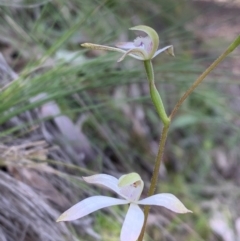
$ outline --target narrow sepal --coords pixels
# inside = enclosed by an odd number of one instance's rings
[[[153,58],[155,58],[155,57],[163,52],[164,52],[174,57],[175,57],[174,53],[174,49],[172,45],[168,46],[167,46],[163,48],[162,48],[155,52],[155,55],[154,53]]]
[[[122,196],[123,196],[120,192],[120,190],[118,186],[118,179],[110,175],[104,174],[98,174],[94,175],[85,177],[82,177],[84,181],[86,181],[88,183],[102,185],[112,190],[118,194]]]
[[[178,198],[171,194],[167,193],[163,193],[161,194],[157,194],[144,199],[137,202],[137,204],[144,205],[153,205],[162,206],[174,212],[179,213],[184,213],[193,212],[189,210],[188,210]]]
[[[57,220],[57,222],[64,221],[70,221],[78,219],[83,217],[97,210],[107,207],[115,205],[118,205],[130,203],[126,200],[102,196],[94,196],[85,199],[82,201],[76,204],[62,214]]]
[[[125,59],[126,56],[129,55],[134,58],[141,60],[143,60],[147,58],[147,54],[146,53],[143,49],[139,48],[134,48],[136,49],[131,49],[127,51],[123,54],[121,58],[119,58],[117,62],[120,62]]]
[[[81,44],[82,47],[89,48],[95,50],[101,50],[112,51],[116,52],[125,53],[126,51],[119,48],[112,47],[108,46],[95,44],[89,43],[85,43]]]

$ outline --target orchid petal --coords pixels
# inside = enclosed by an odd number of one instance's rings
[[[123,176],[119,178],[118,185],[121,193],[127,200],[131,201],[135,201],[139,200],[139,198],[142,192],[144,185],[144,184],[139,174],[135,173],[129,173],[131,174],[123,175]]]
[[[113,51],[122,53],[126,53],[126,51],[119,48],[111,47],[103,45],[94,44],[90,43],[85,43],[80,45],[83,47],[84,47],[96,50],[102,50]]]
[[[158,50],[159,51],[156,51],[152,58],[154,58],[158,55],[163,52],[165,52],[172,56],[176,56],[174,55],[173,46],[171,45],[169,46],[167,46]]]
[[[129,29],[132,30],[136,30],[145,32],[150,38],[152,42],[153,45],[152,46],[151,53],[150,51],[149,55],[148,59],[151,59],[156,51],[157,51],[159,44],[159,38],[157,32],[153,29],[147,26],[142,25],[138,25],[140,26],[136,26]]]
[[[171,194],[167,193],[162,193],[164,194],[157,194],[146,198],[137,202],[137,204],[144,205],[155,205],[162,206],[174,212],[178,213],[182,213],[193,212],[189,210],[188,210],[178,198]]]
[[[120,192],[120,190],[118,186],[118,179],[110,175],[104,174],[97,174],[95,175],[90,176],[86,177],[83,177],[84,181],[86,181],[88,183],[95,184],[99,184],[104,186],[112,190],[121,196],[124,197]]]
[[[117,43],[116,46],[116,47],[126,49],[132,49],[136,47],[134,44],[134,42],[119,42],[121,43]]]
[[[126,200],[102,196],[94,196],[85,199],[82,201],[76,204],[62,214],[60,216],[57,220],[57,222],[64,221],[70,221],[78,219],[83,217],[97,210],[107,207],[115,205],[118,205],[130,203]]]
[[[143,60],[147,59],[147,54],[145,50],[141,48],[133,48],[135,49],[131,49],[125,52],[121,58],[117,60],[119,61],[116,62],[120,62],[128,55],[129,55],[134,58],[141,60]],[[133,53],[135,54],[132,54]]]
[[[125,54],[127,51],[124,50],[119,48],[111,47],[103,45],[94,44],[90,43],[85,43],[80,45],[83,47],[84,47],[96,50],[102,50],[111,51],[123,53]],[[129,53],[131,54],[128,55],[134,58],[139,60],[143,60],[143,58],[141,58],[141,57],[134,54]]]
[[[144,215],[142,211],[139,207],[138,205],[131,203],[128,211],[123,224],[121,232],[120,240],[123,241],[136,241],[139,236],[143,225],[144,219]]]

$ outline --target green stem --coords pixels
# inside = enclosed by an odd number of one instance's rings
[[[187,97],[193,92],[196,88],[205,78],[212,70],[216,68],[218,64],[222,61],[236,48],[240,45],[240,34],[227,49],[211,64],[198,78],[193,84],[185,93],[180,99],[175,106],[170,115],[170,119],[172,119],[175,115],[179,108]]]
[[[166,113],[163,103],[161,99],[160,95],[157,90],[154,81],[154,74],[152,64],[150,60],[146,60],[148,61],[144,61],[144,64],[147,75],[149,82],[150,92],[152,100],[162,121],[164,125],[161,136],[161,139],[159,145],[158,153],[156,158],[150,186],[148,193],[148,197],[154,194],[157,185],[159,173],[161,162],[163,158],[164,149],[170,124],[170,120]],[[150,208],[150,206],[145,206],[144,209],[144,217],[145,217],[143,226],[138,241],[142,241],[145,231],[148,216]]]
[[[150,186],[148,193],[148,197],[153,195],[155,191],[157,185],[159,173],[159,169],[163,158],[164,150],[167,137],[170,124],[170,121],[168,124],[163,127],[161,138],[157,155],[156,159],[153,173]],[[150,208],[150,206],[145,206],[144,209],[144,223],[142,228],[141,233],[138,239],[138,241],[142,241],[145,231],[147,220]]]
[[[164,124],[159,145],[158,153],[156,159],[153,173],[149,190],[148,195],[149,196],[153,195],[155,191],[157,185],[159,173],[161,162],[163,158],[164,150],[170,124],[172,119],[178,110],[180,106],[183,102],[193,91],[203,80],[220,62],[238,46],[240,45],[240,34],[235,40],[220,57],[211,64],[200,76],[178,102],[174,108],[170,116],[167,116],[160,96],[158,93],[154,83],[154,74],[152,64],[150,60],[144,62],[144,64],[149,81],[151,97],[154,104],[160,117]],[[144,215],[145,217],[144,222],[138,241],[142,241],[144,236],[148,216],[150,208],[150,206],[144,206]]]
[[[166,113],[161,97],[155,85],[154,77],[154,73],[152,64],[151,60],[147,60],[143,62],[145,63],[144,64],[148,79],[149,82],[150,94],[154,105],[160,118],[164,124],[164,125],[168,125],[170,120]]]

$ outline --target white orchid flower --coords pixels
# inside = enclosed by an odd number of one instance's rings
[[[112,176],[105,174],[99,174],[87,177],[83,177],[84,181],[93,184],[99,184],[111,189],[124,199],[121,199],[104,196],[96,196],[90,197],[81,201],[73,206],[62,214],[57,220],[57,222],[62,221],[70,221],[78,219],[83,217],[99,209],[115,205],[130,204],[129,208],[122,227],[120,239],[122,241],[136,241],[141,231],[143,225],[144,219],[144,214],[138,205],[155,205],[164,207],[174,212],[179,213],[184,213],[191,212],[182,204],[180,200],[173,195],[168,193],[157,194],[146,198],[139,201],[139,198],[142,192],[144,184],[140,176],[136,173],[129,173],[131,174],[124,175],[118,179]]]
[[[146,61],[146,60],[150,60],[157,56],[158,55],[163,52],[166,52],[171,55],[174,56],[173,47],[172,45],[167,46],[158,50],[159,44],[159,39],[158,35],[155,30],[147,26],[143,25],[141,25],[134,27],[130,28],[130,30],[136,30],[141,31],[146,33],[148,35],[145,37],[138,37],[132,42],[127,42],[115,44],[117,48],[108,46],[89,43],[85,43],[81,45],[84,47],[100,50],[116,51],[117,52],[123,53],[123,56],[117,61],[119,62],[121,61],[128,55],[136,59]]]

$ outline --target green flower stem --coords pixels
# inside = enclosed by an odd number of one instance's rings
[[[219,63],[223,60],[236,48],[240,45],[240,34],[221,55],[205,70],[198,78],[193,84],[185,93],[180,99],[175,106],[173,110],[170,115],[170,119],[172,119],[175,115],[179,108],[187,97],[193,92],[196,88],[205,78],[212,70],[216,68]]]
[[[221,56],[212,63],[199,77],[194,83],[186,92],[182,97],[177,103],[174,108],[169,117],[167,117],[160,95],[158,93],[154,83],[154,74],[152,64],[150,60],[144,61],[144,65],[146,70],[149,82],[150,87],[150,91],[152,99],[159,115],[164,124],[163,128],[160,142],[158,152],[156,159],[153,173],[149,190],[148,195],[149,196],[153,195],[155,191],[158,180],[159,172],[160,165],[163,158],[164,150],[170,124],[172,119],[185,99],[191,94],[194,90],[212,70],[229,54],[236,48],[240,45],[240,34]],[[144,236],[148,214],[151,206],[144,206],[144,215],[145,217],[144,222],[138,241],[142,241]]]
[[[161,138],[157,155],[156,159],[153,173],[150,186],[148,193],[148,197],[153,195],[155,192],[156,187],[157,185],[159,173],[159,169],[163,158],[164,150],[170,124],[170,122],[166,125],[164,125],[162,132]],[[144,223],[139,237],[138,241],[142,241],[144,236],[146,226],[148,215],[150,208],[150,206],[145,206],[144,209]]]
[[[158,153],[155,162],[155,164],[151,181],[151,184],[148,192],[148,196],[150,196],[154,194],[157,185],[159,173],[161,162],[163,158],[164,150],[168,132],[170,124],[170,119],[167,115],[162,101],[160,95],[157,90],[154,81],[154,73],[151,61],[147,60],[148,61],[144,61],[144,64],[147,75],[149,82],[150,92],[152,100],[162,121],[164,125],[162,132],[161,139],[159,145]],[[145,216],[143,227],[141,231],[141,233],[138,240],[141,241],[143,240],[143,238],[146,226],[148,215],[150,208],[151,207],[146,205],[144,208],[144,218]]]
[[[164,125],[168,125],[170,120],[166,113],[161,97],[155,85],[154,78],[154,73],[152,64],[151,60],[145,60],[144,63],[145,68],[149,82],[150,94],[155,107],[160,118],[164,124]]]

